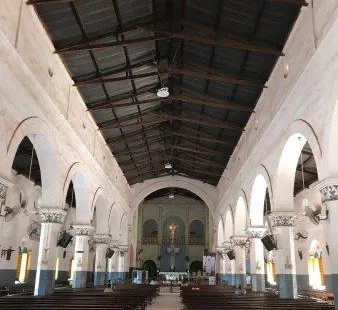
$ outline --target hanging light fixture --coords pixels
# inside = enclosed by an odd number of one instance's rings
[[[173,168],[171,163],[170,162],[166,162],[165,165],[165,169],[172,169]]]
[[[169,91],[168,87],[163,87],[157,90],[157,96],[161,98],[165,98],[169,96]]]
[[[169,195],[169,199],[174,199],[175,197],[174,193],[174,189],[172,187],[170,194]]]

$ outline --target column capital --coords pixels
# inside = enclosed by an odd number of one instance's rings
[[[91,236],[93,233],[94,227],[88,224],[77,224],[73,225],[73,231],[76,236]]]
[[[245,247],[248,243],[248,237],[244,235],[245,236],[241,235],[233,235],[231,238],[231,242],[233,246]]]
[[[64,221],[66,217],[67,211],[64,211],[66,210],[60,208],[46,207],[42,207],[39,212],[43,223],[50,223],[63,224]]]
[[[259,239],[263,238],[264,235],[267,229],[263,226],[252,226],[254,227],[249,227],[247,231],[248,231],[249,237],[252,239]]]
[[[272,212],[269,216],[270,221],[271,219],[271,223],[272,227],[292,226],[294,226],[295,216],[295,212],[293,211],[274,211],[276,212]]]
[[[223,246],[224,250],[228,251],[232,250],[232,243],[230,241],[226,241],[222,243],[222,248]]]
[[[313,186],[313,189],[318,190],[321,192],[323,199],[323,203],[326,203],[332,201],[338,200],[338,178],[328,178],[317,182],[317,184]]]
[[[128,246],[126,245],[120,245],[118,249],[119,256],[124,257],[128,251]]]
[[[109,244],[111,239],[111,236],[108,234],[98,234],[94,235],[94,242],[97,244]]]

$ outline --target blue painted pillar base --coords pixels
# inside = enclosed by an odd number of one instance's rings
[[[257,292],[264,292],[265,290],[265,274],[253,274],[252,273],[251,278],[252,291]]]
[[[338,301],[338,274],[333,274],[331,275],[332,283],[331,281],[333,290],[334,296],[334,300],[337,301]],[[338,302],[335,302],[335,309],[338,309]]]
[[[87,275],[87,271],[75,271],[73,275],[72,284],[72,288],[76,289],[81,288],[85,288],[86,286]]]
[[[297,275],[297,286],[298,290],[308,290],[310,288],[309,283],[309,276],[307,275]]]
[[[124,282],[126,282],[128,278],[128,274],[130,273],[126,272],[117,272],[117,280]]]
[[[246,275],[244,274],[235,274],[235,286],[237,289],[240,285],[242,288],[246,287],[246,283],[245,279]]]
[[[110,280],[115,281],[113,280],[117,279],[117,273],[115,272],[109,272],[107,275],[107,279]]]
[[[325,286],[327,291],[333,291],[332,275],[330,274],[326,275],[325,276]]]
[[[296,275],[294,274],[278,274],[277,277],[279,293],[279,297],[285,299],[296,299],[297,297],[297,282]]]
[[[106,273],[104,272],[95,272],[94,275],[94,286],[103,286],[105,283],[105,277]]]
[[[39,277],[39,285],[35,290],[34,295],[50,295],[54,293],[55,283],[55,271],[53,270],[40,270]]]

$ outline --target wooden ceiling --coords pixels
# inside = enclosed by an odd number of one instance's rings
[[[26,3],[34,6],[55,47],[55,52],[59,54],[110,148],[130,184],[164,175],[183,175],[216,185],[266,84],[277,60],[281,56],[284,45],[302,6],[307,4],[301,0],[77,0],[31,0]],[[155,92],[163,86],[169,87],[170,97],[160,99]],[[164,169],[165,162],[171,162],[173,169]]]

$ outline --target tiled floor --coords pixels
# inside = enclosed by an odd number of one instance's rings
[[[179,293],[167,293],[161,292],[159,295],[147,309],[148,310],[155,310],[159,309],[164,310],[178,310],[183,308],[183,304],[181,303],[181,299],[179,295]]]

